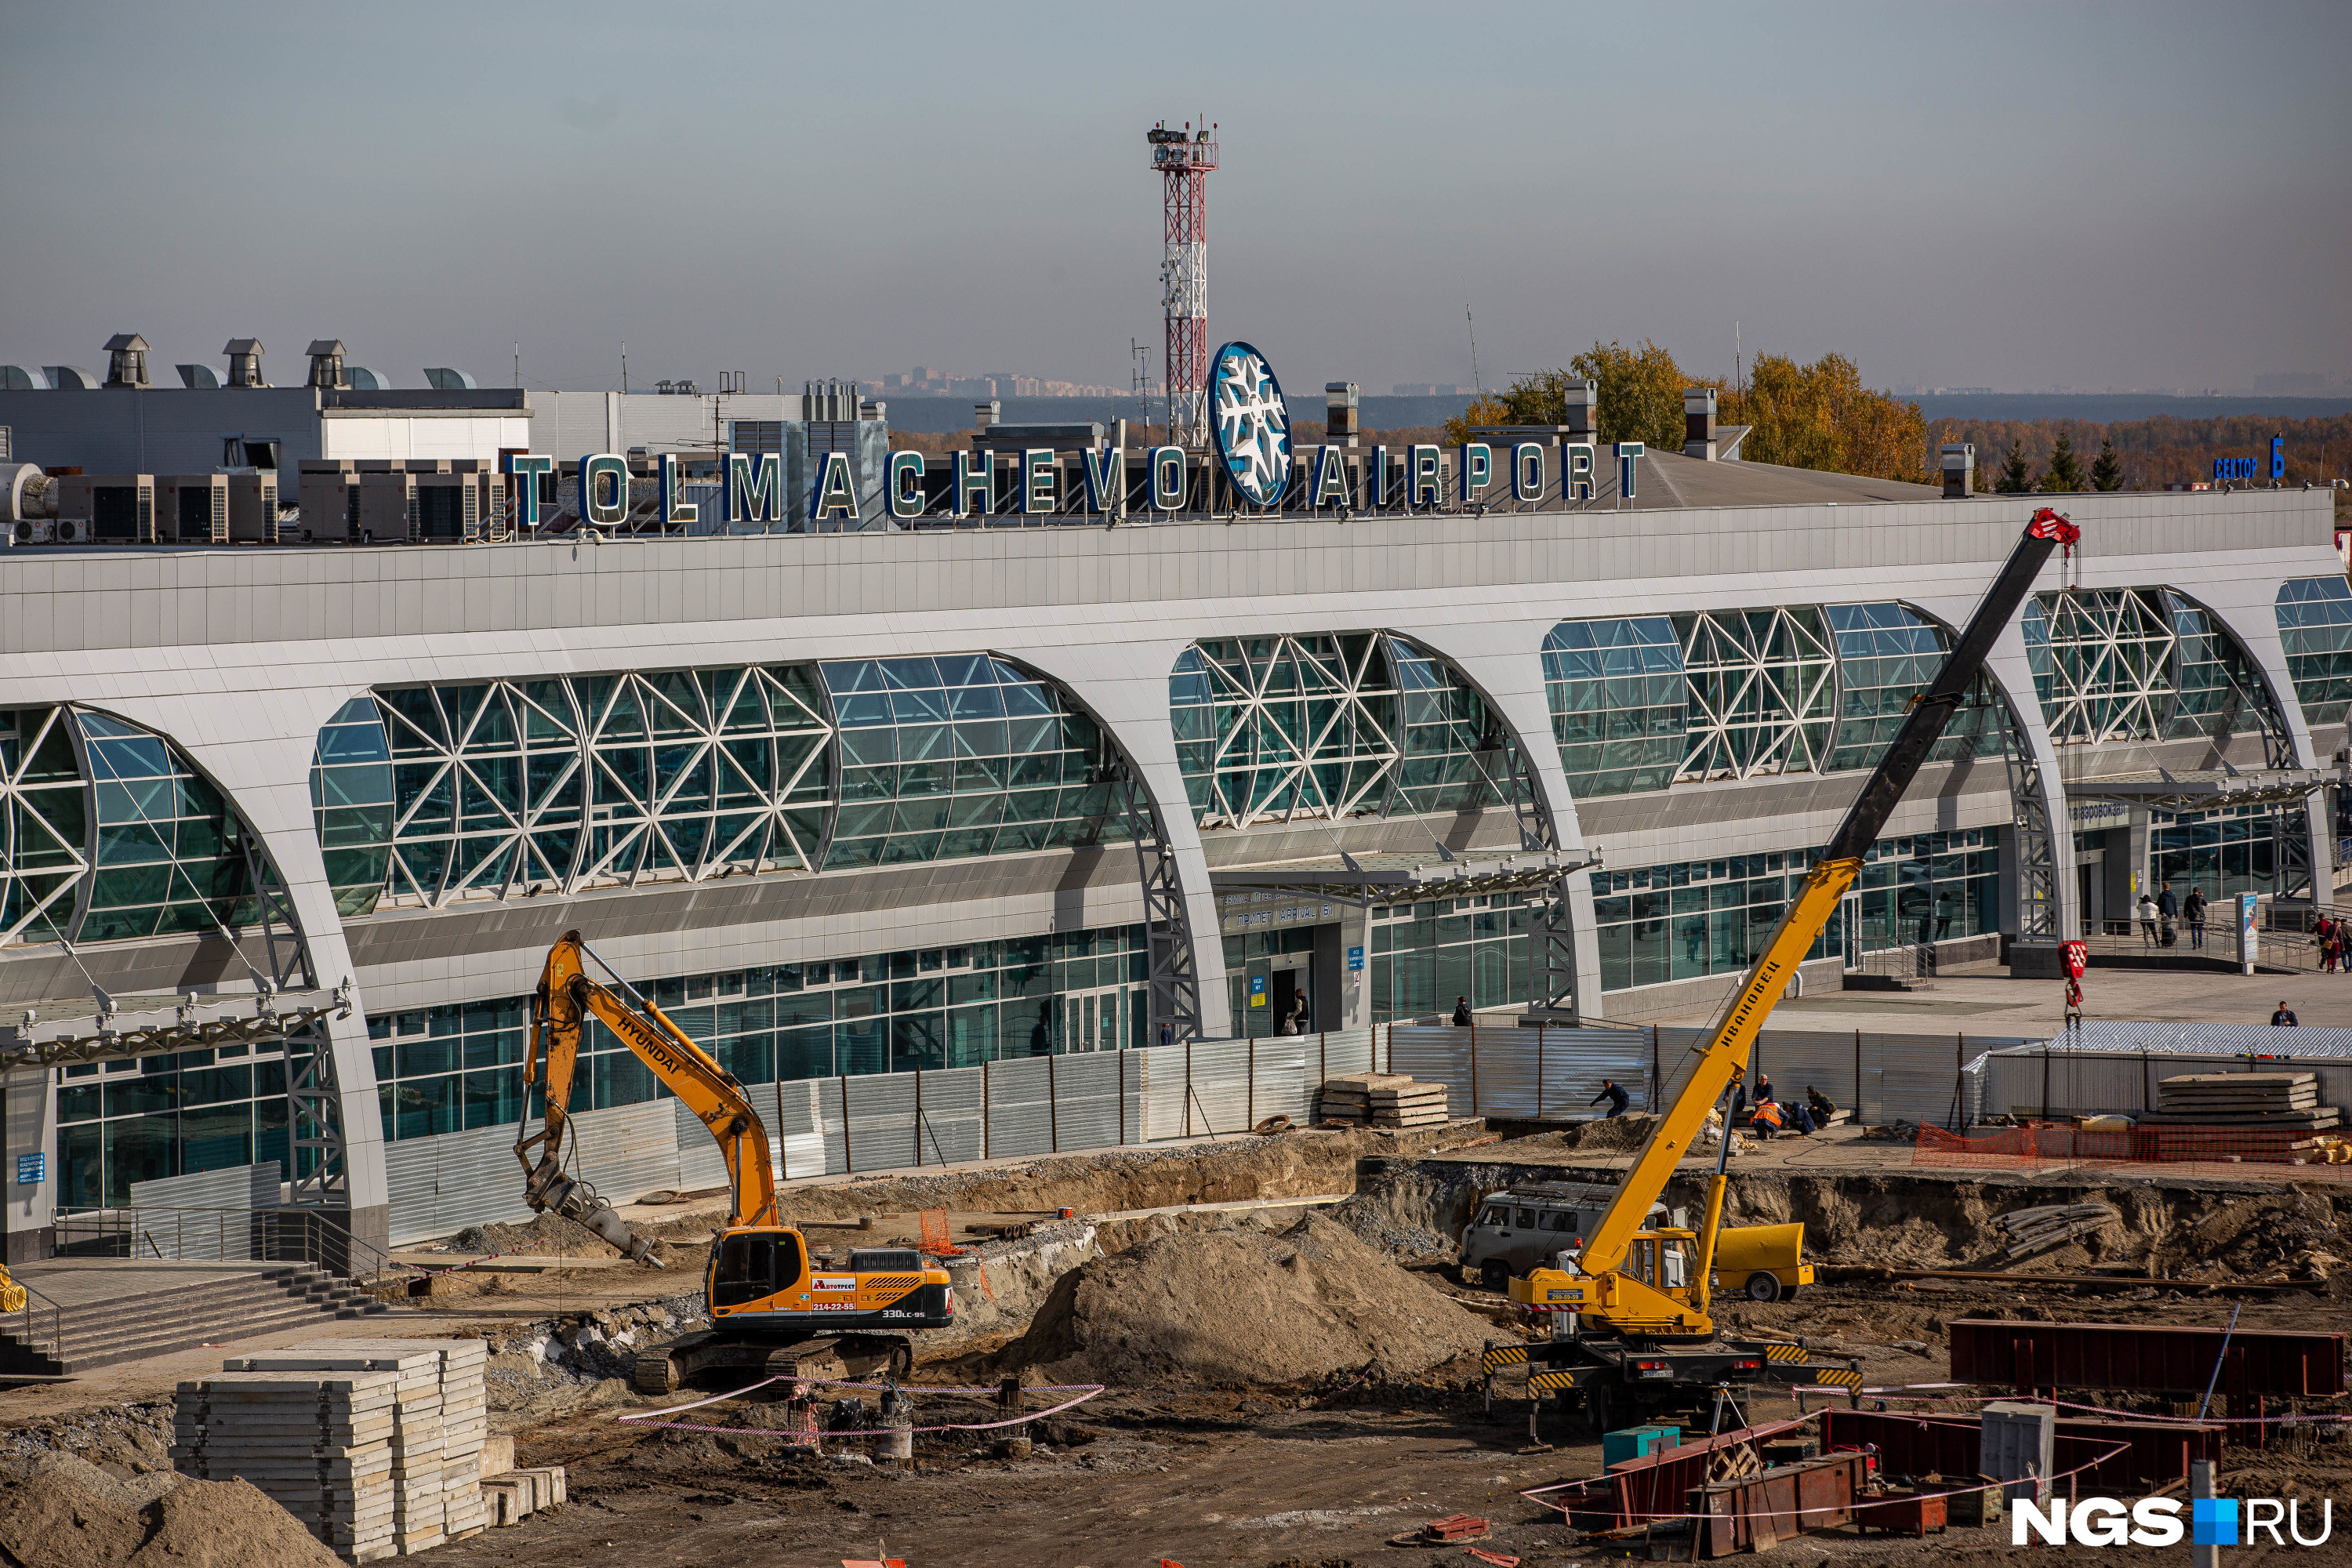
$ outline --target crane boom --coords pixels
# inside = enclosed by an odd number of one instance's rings
[[[2045,507],[2037,511],[1927,691],[1916,697],[1905,722],[1759,956],[1733,1002],[1697,1055],[1690,1078],[1644,1140],[1612,1207],[1591,1234],[1577,1261],[1583,1279],[1544,1293],[1553,1301],[1650,1331],[1707,1331],[1704,1300],[1707,1263],[1700,1262],[1697,1304],[1678,1301],[1620,1270],[1649,1212],[1702,1129],[1711,1108],[1746,1068],[1755,1040],[1792,974],[1861,871],[1864,858],[1891,816],[2054,549],[2080,537],[2073,523]],[[1707,1241],[1711,1242],[1719,1191],[1711,1195]]]
[[[767,1132],[739,1080],[663,1013],[596,958],[575,931],[551,947],[537,993],[524,1073],[525,1092],[539,1077],[542,1043],[545,1047],[543,1131],[518,1140],[517,1153],[528,1172],[527,1194],[534,1208],[552,1208],[591,1225],[640,1261],[650,1258],[613,1211],[562,1173],[562,1155],[582,1031],[589,1016],[604,1023],[705,1125],[718,1142],[728,1172],[731,1205],[727,1228],[782,1225]],[[590,960],[612,976],[609,984],[587,973]]]

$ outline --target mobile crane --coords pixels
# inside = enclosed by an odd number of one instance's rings
[[[767,1132],[739,1080],[593,952],[574,930],[551,948],[534,999],[524,1076],[526,1103],[515,1146],[530,1209],[578,1221],[640,1263],[664,1267],[592,1184],[566,1167],[568,1112],[583,1026],[593,1016],[617,1037],[706,1126],[719,1144],[728,1173],[731,1208],[712,1246],[704,1285],[711,1328],[636,1353],[634,1380],[640,1393],[667,1393],[716,1368],[804,1376],[861,1375],[882,1369],[902,1375],[912,1363],[908,1331],[949,1327],[955,1308],[949,1276],[910,1247],[852,1250],[846,1268],[834,1265],[828,1253],[812,1256],[802,1232],[782,1219]],[[542,1076],[545,1090],[541,1131],[530,1133],[530,1089]]]
[[[1555,1335],[1549,1343],[1489,1348],[1487,1368],[1525,1362],[1531,1393],[1579,1391],[1595,1431],[1645,1406],[1691,1403],[1698,1391],[1729,1384],[1800,1382],[1853,1388],[1860,1379],[1852,1364],[1819,1363],[1801,1347],[1718,1338],[1709,1309],[1732,1134],[1727,1115],[1700,1229],[1649,1229],[1646,1218],[1719,1101],[1744,1076],[1755,1041],[1792,974],[1861,871],[1865,855],[1892,815],[2054,549],[2076,543],[2080,531],[2060,513],[2038,510],[1927,690],[1914,697],[1906,719],[1703,1047],[1687,1081],[1643,1142],[1612,1205],[1575,1255],[1511,1279],[1509,1297],[1530,1311],[1550,1315]]]

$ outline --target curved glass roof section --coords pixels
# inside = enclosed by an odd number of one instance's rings
[[[2297,699],[2309,725],[2342,723],[2352,708],[2352,587],[2339,575],[2289,580],[2283,584],[2276,597],[2275,615]]]
[[[2250,658],[2210,614],[2172,588],[2072,589],[2037,595],[2022,611],[2022,629],[2037,698],[2054,744],[2189,739],[2272,728],[2278,722],[2268,692]]]
[[[99,942],[232,931],[258,919],[245,829],[215,787],[167,741],[137,726],[89,710],[65,706],[0,710],[0,942]]]
[[[1205,827],[1463,810],[1508,799],[1512,764],[1507,731],[1450,666],[1399,637],[1379,632],[1205,639],[1180,654],[1170,678],[1170,708],[1179,763],[1196,822]]]
[[[1094,844],[1126,837],[1108,782],[1112,758],[1096,725],[1053,688],[988,655],[730,667],[383,689],[345,706],[321,732],[311,780],[316,824],[340,906],[347,915],[543,891],[565,892],[739,874],[911,863]]]
[[[1545,639],[1543,659],[1555,738],[1572,795],[1586,798],[1655,791],[1675,783],[1873,767],[1900,726],[1912,695],[1929,684],[1950,643],[1945,629],[1900,605],[1890,602],[1563,621]],[[1992,683],[1982,678],[1933,753],[1935,761],[2000,754],[2005,710]]]

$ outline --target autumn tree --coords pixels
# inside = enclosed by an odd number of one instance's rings
[[[2049,465],[2042,477],[2039,489],[2051,492],[2072,492],[2084,489],[2084,474],[2069,435],[2062,432],[2055,440]]]
[[[2091,468],[2091,485],[2095,490],[2105,492],[2118,491],[2124,488],[2124,474],[2121,462],[2115,449],[2112,437],[2103,437],[2100,451]]]
[[[1855,363],[1843,355],[1831,353],[1809,366],[1782,355],[1759,355],[1745,392],[1719,399],[1719,415],[1727,422],[1752,426],[1740,449],[1747,460],[1925,483],[1924,458],[1926,424],[1918,405],[1864,387]]]
[[[1570,360],[1570,375],[1558,375],[1563,418],[1565,385],[1570,379],[1597,382],[1599,439],[1603,442],[1638,441],[1654,450],[1681,452],[1685,436],[1684,391],[1706,382],[1691,380],[1677,365],[1669,351],[1646,339],[1633,349],[1614,342],[1599,343]]]
[[[1996,492],[2005,494],[2025,494],[2034,489],[2033,479],[2020,443],[2013,440],[2002,462],[1993,487]]]
[[[1471,442],[1475,429],[1536,422],[1516,418],[1506,402],[1493,395],[1481,395],[1474,399],[1462,415],[1447,420],[1444,426],[1444,439],[1447,444],[1458,446]]]

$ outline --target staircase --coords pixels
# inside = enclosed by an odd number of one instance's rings
[[[37,1334],[24,1327],[25,1318],[12,1313],[0,1329],[0,1383],[11,1378],[70,1376],[108,1365],[181,1350],[384,1312],[388,1307],[349,1281],[306,1264],[228,1264],[174,1279],[173,1271],[105,1275],[86,1274],[55,1263],[18,1268],[18,1279],[58,1300],[58,1344],[51,1347],[44,1317]],[[87,1289],[94,1282],[121,1282],[113,1290]]]

